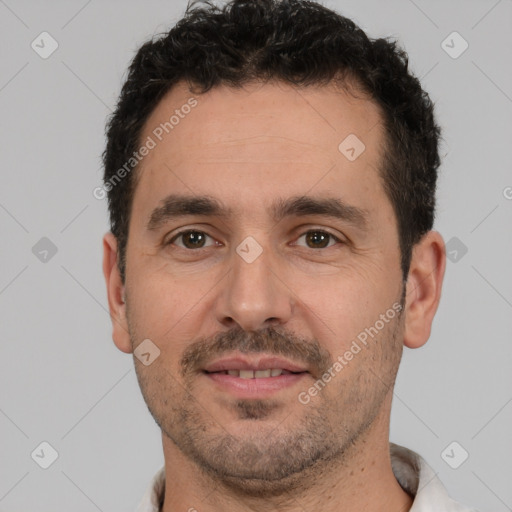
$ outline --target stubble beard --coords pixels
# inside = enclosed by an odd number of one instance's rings
[[[402,343],[399,339],[400,315],[384,329],[379,338],[371,342],[375,345],[362,354],[362,359],[351,364],[357,365],[349,379],[343,378],[343,371],[332,380],[331,388],[320,391],[316,401],[301,405],[279,424],[272,420],[274,412],[286,405],[281,401],[270,399],[232,400],[229,414],[244,422],[243,435],[234,435],[227,426],[219,424],[195,395],[194,391],[198,376],[190,374],[181,382],[157,360],[148,368],[134,362],[141,390],[149,410],[162,432],[189,460],[193,461],[204,479],[226,488],[236,495],[259,498],[285,495],[298,489],[302,491],[317,484],[323,476],[333,472],[333,464],[340,468],[351,466],[352,458],[357,456],[378,415],[390,411],[383,411],[386,399],[392,391],[402,352]],[[139,338],[131,328],[132,341]],[[332,394],[338,381],[337,395]],[[311,379],[305,386],[310,386],[315,382]]]

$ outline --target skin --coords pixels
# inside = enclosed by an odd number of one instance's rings
[[[402,314],[393,318],[338,373],[331,370],[329,383],[306,404],[298,402],[299,393],[309,389],[360,334],[401,299],[403,290],[396,218],[377,171],[385,148],[379,107],[359,94],[358,98],[330,86],[297,89],[281,83],[267,83],[236,90],[222,86],[195,97],[199,104],[142,160],[133,202],[127,249],[126,283],[122,283],[117,265],[117,241],[111,233],[104,235],[104,268],[115,345],[129,354],[147,337],[160,349],[160,355],[147,367],[134,357],[140,388],[152,414],[161,428],[166,470],[165,512],[194,509],[201,511],[340,511],[407,511],[413,502],[393,477],[389,454],[389,424],[393,387],[404,345],[413,349],[426,343],[440,298],[445,266],[445,249],[441,234],[430,230],[414,248]],[[279,354],[310,370],[299,382],[264,399],[240,399],[219,387],[201,372],[204,363],[243,350],[253,356]],[[368,212],[367,231],[342,220],[318,215],[273,220],[267,207],[276,199],[306,194],[316,197],[337,197]],[[169,193],[210,195],[234,210],[228,218],[189,216],[169,221],[153,232],[145,228],[151,213]],[[182,83],[164,97],[145,124],[142,141],[193,95]],[[356,134],[367,149],[354,161],[349,161],[337,147],[350,134]],[[263,248],[260,256],[249,264],[237,254],[236,247],[249,235]],[[208,235],[199,251],[186,236],[164,246],[178,231],[189,228]],[[325,230],[340,240],[329,238],[325,245],[308,239],[307,232]]]

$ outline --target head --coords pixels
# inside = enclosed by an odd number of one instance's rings
[[[386,433],[393,386],[403,346],[420,347],[427,339],[439,300],[444,269],[444,245],[433,228],[439,130],[434,120],[432,103],[416,78],[409,73],[406,54],[393,42],[383,39],[372,40],[351,21],[315,3],[298,0],[235,0],[222,8],[194,3],[170,33],[144,44],[133,59],[116,109],[108,123],[104,181],[108,196],[112,232],[106,235],[104,265],[116,346],[129,354],[148,338],[157,357],[147,366],[134,358],[143,395],[164,436],[206,472],[255,492],[292,484],[297,475],[339,457],[370,432]],[[217,358],[233,354],[251,357],[282,356],[304,370],[288,388],[251,399],[224,390],[206,371]]]

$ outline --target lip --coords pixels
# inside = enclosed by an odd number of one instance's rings
[[[274,377],[269,377],[248,379],[244,379],[239,377],[221,373],[209,373],[203,372],[206,378],[222,391],[227,391],[233,394],[238,398],[266,398],[279,391],[292,386],[309,375],[309,372],[284,374]]]
[[[226,391],[234,395],[238,398],[265,398],[279,391],[292,386],[310,374],[306,368],[283,358],[267,355],[261,355],[249,358],[241,355],[236,355],[219,359],[207,365],[203,370],[203,374],[221,391]],[[237,376],[221,373],[213,373],[231,370],[255,370],[280,369],[292,372],[273,377],[262,377],[250,379],[241,378]]]
[[[309,371],[307,369],[299,365],[285,359],[277,357],[265,356],[261,356],[258,358],[254,358],[248,359],[237,355],[236,357],[222,358],[207,365],[203,370],[208,373],[229,370],[252,370],[281,369],[296,373]]]

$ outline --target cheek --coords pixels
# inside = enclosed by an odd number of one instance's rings
[[[167,275],[156,272],[152,273],[139,273],[135,279],[130,283],[130,300],[131,312],[135,317],[137,325],[145,331],[138,333],[150,338],[159,339],[181,319],[191,307],[187,304],[191,302],[181,284]]]
[[[298,308],[302,302],[301,312],[297,314],[305,317],[311,326],[316,325],[315,336],[321,340],[325,340],[329,350],[340,350],[351,342],[362,331],[373,324],[379,319],[379,315],[385,313],[398,298],[398,291],[395,293],[397,283],[381,269],[366,266],[359,269],[353,268],[346,271],[339,271],[337,275],[332,275],[321,278],[317,276],[307,276],[296,282],[294,288],[298,302]]]
[[[130,304],[135,326],[137,330],[137,335],[150,338],[163,350],[173,346],[173,351],[180,350],[180,344],[186,345],[186,341],[197,337],[211,315],[212,310],[212,300],[215,300],[215,292],[220,289],[214,286],[221,280],[222,274],[210,271],[199,273],[169,272],[168,264],[164,263],[158,267],[150,269],[146,267],[135,273],[130,285]]]

